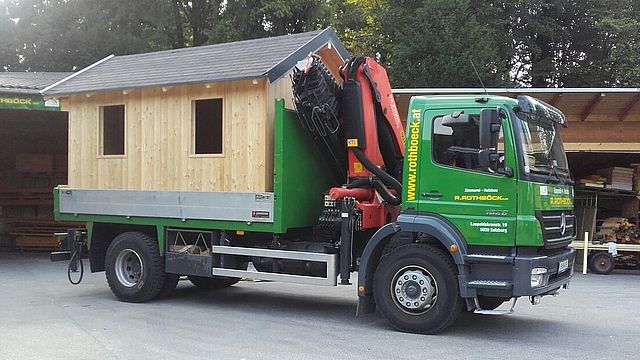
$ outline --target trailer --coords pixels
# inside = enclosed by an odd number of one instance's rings
[[[564,115],[552,106],[525,95],[515,99],[496,96],[416,97],[411,100],[406,127],[401,122],[385,69],[370,57],[341,57],[344,49],[331,29],[319,32],[107,59],[43,92],[60,98],[70,113],[71,151],[69,184],[54,189],[56,219],[87,222],[87,228],[69,230],[66,250],[53,257],[71,256],[70,274],[82,267],[82,252],[87,248],[92,272],[105,271],[110,290],[122,301],[143,302],[164,297],[174,289],[180,276],[187,276],[195,286],[210,289],[227,288],[243,278],[326,286],[349,285],[352,273],[357,272],[358,315],[378,310],[400,331],[432,334],[446,329],[463,310],[486,314],[511,313],[518,298],[527,297],[533,304],[569,285],[576,253],[569,245],[575,234],[572,183],[557,127],[566,125]],[[167,74],[172,67],[201,60],[200,70],[183,66],[184,74]],[[124,65],[149,72],[139,77],[118,73]],[[256,60],[248,70],[237,58],[251,52]],[[287,47],[293,52],[276,61],[273,54]],[[506,301],[512,301],[509,310],[495,310]],[[104,76],[116,77],[105,84]]]

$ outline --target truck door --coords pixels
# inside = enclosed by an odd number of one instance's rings
[[[510,177],[479,166],[478,160],[479,138],[479,118],[481,108],[469,108],[465,109],[428,110],[423,113],[420,159],[418,211],[438,214],[451,221],[464,236],[470,245],[484,245],[511,246],[515,245],[517,180],[514,176]],[[507,166],[516,170],[516,160],[509,122],[506,120],[507,112],[501,111],[504,118],[499,136],[498,152],[501,156],[500,167]]]

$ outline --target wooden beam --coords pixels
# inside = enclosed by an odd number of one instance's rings
[[[580,117],[580,121],[585,121],[585,120],[593,111],[605,97],[605,93],[601,93],[595,95],[581,114]]]
[[[562,97],[563,94],[561,93],[555,93],[551,99],[550,100],[549,104],[555,107],[557,107],[557,105]]]
[[[560,128],[560,133],[562,138],[565,143],[637,143],[640,138],[640,126],[637,126],[638,122],[634,121],[619,122],[617,121],[587,121],[583,122],[577,121],[572,121],[567,128]]]
[[[592,143],[563,143],[566,152],[604,152],[627,153],[635,153],[640,152],[640,143],[617,143],[611,142],[598,143],[594,142]]]
[[[623,121],[630,115],[632,111],[640,101],[640,94],[636,94],[633,98],[627,105],[618,115],[618,119],[619,121]]]

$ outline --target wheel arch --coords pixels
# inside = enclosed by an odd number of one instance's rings
[[[89,254],[91,273],[105,271],[105,258],[107,250],[112,241],[120,234],[133,231],[141,232],[158,239],[158,234],[156,226],[148,225],[114,224],[112,223],[93,223],[92,226],[91,237],[89,240]]]
[[[420,233],[428,235],[432,239],[437,240],[437,244],[442,246],[452,258],[458,269],[458,277],[465,274],[464,265],[464,257],[467,253],[468,248],[465,239],[455,226],[442,216],[435,214],[401,214],[396,222],[388,224],[379,229],[367,243],[361,257],[358,272],[358,298],[357,315],[375,312],[375,304],[373,300],[373,278],[381,257],[385,248],[397,234],[402,232],[409,233]],[[457,251],[453,252],[449,251],[452,244],[457,246]]]

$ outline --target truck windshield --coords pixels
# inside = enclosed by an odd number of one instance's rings
[[[518,123],[520,142],[522,146],[524,161],[524,171],[530,173],[545,174],[560,179],[569,177],[569,172],[567,160],[563,145],[557,129],[558,124],[563,125],[566,121],[564,116],[560,111],[541,101],[527,96],[518,96],[518,105],[514,110]]]

